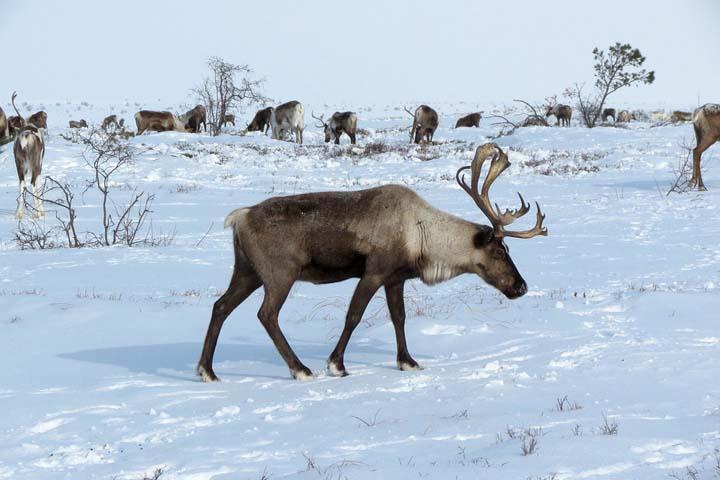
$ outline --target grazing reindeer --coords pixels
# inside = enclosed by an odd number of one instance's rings
[[[247,126],[247,131],[263,131],[266,135],[270,128],[270,121],[274,107],[268,107],[257,111],[251,122]]]
[[[482,112],[478,112],[476,113],[472,113],[462,117],[458,119],[456,123],[455,128],[466,127],[479,127],[480,121],[482,117]]]
[[[270,122],[272,130],[272,139],[283,139],[285,132],[294,131],[296,143],[303,144],[304,116],[304,107],[299,101],[291,101],[278,106],[271,111]]]
[[[312,117],[321,123],[315,126],[324,129],[325,139],[325,143],[329,143],[332,138],[335,144],[340,144],[340,137],[345,132],[350,138],[351,144],[356,144],[357,115],[353,112],[335,112],[327,123],[324,121],[323,116],[317,117],[312,113]]]
[[[570,106],[561,104],[555,104],[547,107],[545,116],[546,118],[552,115],[556,116],[557,121],[555,126],[570,126],[571,119],[572,115],[572,109]]]
[[[137,129],[137,135],[140,135],[147,130],[160,132],[167,131],[178,131],[183,132],[187,131],[185,123],[170,112],[166,111],[155,111],[141,110],[135,114],[135,118]]]
[[[604,108],[602,112],[601,119],[602,117],[602,122],[606,122],[609,117],[613,117],[613,122],[617,122],[616,109],[612,108]]]
[[[278,315],[294,283],[299,280],[320,284],[338,282],[351,278],[360,278],[350,303],[343,331],[327,362],[331,375],[345,376],[344,351],[372,296],[383,286],[397,341],[397,365],[402,371],[421,368],[408,352],[405,337],[404,281],[418,277],[426,284],[433,285],[465,273],[474,273],[512,300],[527,293],[527,285],[515,267],[504,241],[506,237],[527,238],[548,234],[543,225],[544,216],[538,207],[535,227],[524,231],[509,231],[504,228],[527,213],[531,207],[521,198],[520,209],[502,212],[492,207],[488,188],[511,163],[497,144],[486,144],[477,148],[472,164],[458,169],[456,177],[459,184],[491,222],[492,227],[471,222],[436,209],[411,190],[401,185],[389,185],[358,191],[313,193],[271,198],[257,205],[232,211],[225,220],[225,226],[233,229],[235,265],[228,289],[215,303],[197,370],[203,381],[218,381],[212,365],[218,337],[223,324],[232,311],[262,285],[265,296],[257,316],[296,380],[313,376],[292,350],[278,324]],[[479,186],[482,164],[492,156],[489,170],[480,190]],[[465,170],[471,170],[470,186],[465,182]]]
[[[79,120],[81,121],[77,121],[71,120],[69,122],[69,128],[87,128],[88,126],[87,122],[83,119]]]
[[[413,123],[410,132],[410,141],[419,144],[422,139],[429,143],[432,143],[433,136],[439,124],[437,111],[426,105],[421,105],[415,110],[414,114],[404,106],[404,110],[413,118]]]
[[[694,111],[693,116],[693,124],[696,137],[696,146],[693,150],[693,171],[689,186],[693,187],[697,186],[699,191],[706,191],[701,174],[701,154],[720,139],[720,104],[705,104]]]
[[[625,123],[630,122],[636,120],[636,118],[635,114],[626,110],[621,110],[623,111],[618,112],[616,122],[621,123]]]
[[[677,111],[673,111],[671,115],[669,120],[671,123],[688,122],[693,120],[694,116],[691,112]]]
[[[47,130],[47,113],[43,111],[40,111],[33,114],[27,119],[27,123],[33,125],[39,129],[43,129]]]
[[[184,124],[187,131],[194,133],[199,133],[201,124],[202,124],[205,132],[207,132],[206,123],[207,112],[205,107],[202,105],[197,105],[180,117],[181,120]]]
[[[221,128],[225,126],[229,123],[233,125],[234,128],[235,126],[235,115],[233,114],[225,114],[221,122]]]
[[[113,124],[115,129],[119,128],[119,124],[118,119],[116,114],[112,114],[104,118],[102,122],[101,127],[103,130],[107,130]]]
[[[39,194],[37,180],[41,174],[42,168],[42,161],[44,156],[45,148],[43,139],[39,129],[33,125],[27,125],[18,132],[14,145],[14,154],[16,167],[19,180],[19,194],[16,218],[21,220],[24,216],[25,210],[24,194],[26,189],[25,178],[29,173],[30,175],[36,213],[38,217],[44,216],[43,206]]]

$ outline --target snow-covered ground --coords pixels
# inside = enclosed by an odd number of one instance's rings
[[[297,283],[281,314],[281,325],[300,358],[318,375],[312,382],[294,382],[256,317],[263,291],[256,292],[231,315],[221,335],[214,368],[223,382],[203,384],[193,375],[213,303],[228,283],[233,261],[231,235],[221,227],[228,211],[277,195],[323,190],[349,190],[389,183],[406,184],[441,209],[483,223],[484,217],[454,181],[455,170],[470,161],[475,147],[499,129],[485,118],[480,129],[450,129],[457,114],[476,110],[476,105],[440,105],[441,123],[434,146],[406,146],[409,117],[396,106],[359,109],[359,126],[368,130],[357,147],[325,145],[307,110],[306,146],[277,142],[259,134],[210,136],[174,133],[150,134],[131,140],[137,154],[134,165],[118,174],[117,181],[156,194],[152,227],[175,236],[170,247],[19,250],[14,242],[17,179],[10,145],[0,150],[0,463],[0,479],[141,479],[161,467],[166,479],[455,479],[695,478],[716,479],[720,474],[720,185],[716,146],[706,153],[704,176],[709,192],[665,196],[685,138],[694,143],[690,125],[653,127],[639,122],[627,128],[526,128],[496,141],[508,150],[512,167],[494,184],[493,197],[501,205],[515,207],[517,190],[542,205],[550,236],[508,241],[514,261],[530,286],[528,295],[511,302],[476,278],[468,275],[431,288],[412,281],[406,290],[408,346],[425,370],[405,373],[395,369],[395,339],[382,295],[375,296],[344,357],[350,376],[338,379],[324,374],[325,361],[338,337],[355,282],[318,286]],[[81,158],[82,147],[62,139],[67,119],[98,121],[112,109],[64,103],[46,105],[51,120],[43,173],[67,180],[81,191],[90,172]],[[96,198],[77,196],[80,229],[97,229]],[[122,115],[131,123],[136,104],[128,102]],[[535,452],[522,453],[535,436]]]

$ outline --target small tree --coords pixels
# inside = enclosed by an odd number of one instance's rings
[[[630,44],[617,43],[608,48],[608,53],[595,47],[593,51],[595,63],[594,67],[596,91],[588,95],[583,92],[584,84],[576,84],[566,90],[565,95],[576,100],[578,109],[587,127],[591,128],[595,126],[600,116],[608,96],[622,88],[635,85],[653,83],[655,79],[655,72],[646,70],[642,67],[646,59],[637,48],[633,48]]]
[[[213,135],[219,135],[225,114],[235,109],[241,109],[245,106],[255,103],[265,103],[270,100],[260,92],[265,80],[253,78],[253,72],[248,65],[237,65],[229,63],[219,57],[214,56],[209,58],[207,63],[210,70],[210,75],[204,79],[201,85],[193,90],[198,99],[207,108],[207,119]]]

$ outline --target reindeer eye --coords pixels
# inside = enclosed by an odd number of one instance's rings
[[[505,257],[506,256],[506,252],[504,249],[500,248],[496,248],[493,252],[493,257],[497,259],[501,259]]]

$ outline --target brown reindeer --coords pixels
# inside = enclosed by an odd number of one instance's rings
[[[633,113],[627,110],[623,110],[617,113],[617,123],[627,123],[636,120],[636,115]]]
[[[570,126],[572,114],[572,109],[569,105],[557,104],[556,105],[548,106],[546,112],[545,116],[546,118],[552,115],[556,116],[557,121],[555,126]]]
[[[110,115],[105,117],[102,122],[101,127],[103,130],[107,130],[112,124],[116,130],[121,125],[119,124],[117,115],[116,114],[112,114]]]
[[[671,123],[688,122],[693,120],[694,116],[691,112],[677,111],[673,111],[671,115],[669,120]]]
[[[44,156],[45,148],[43,139],[39,129],[34,125],[27,125],[19,131],[15,140],[13,152],[19,181],[19,191],[18,204],[16,214],[16,219],[23,219],[25,212],[25,203],[24,199],[26,187],[25,180],[26,176],[30,175],[36,215],[39,217],[44,217],[44,212],[38,189],[37,179],[41,175],[42,167],[42,161]]]
[[[229,123],[233,125],[234,128],[235,124],[235,115],[233,114],[225,114],[223,117],[221,124],[221,127],[225,126]]]
[[[502,211],[493,207],[489,195],[489,187],[510,164],[506,155],[497,144],[486,144],[477,148],[472,164],[458,170],[456,176],[458,183],[490,221],[492,227],[471,222],[436,209],[411,190],[401,185],[389,185],[358,191],[313,193],[271,198],[252,207],[236,209],[227,216],[224,226],[232,227],[235,262],[233,274],[226,292],[215,302],[197,371],[204,381],[218,381],[212,365],[218,337],[223,324],[232,311],[262,285],[264,290],[264,299],[257,315],[295,379],[308,379],[313,375],[295,354],[279,327],[278,318],[281,309],[294,283],[300,281],[324,284],[359,278],[347,312],[344,328],[327,364],[331,375],[345,376],[344,354],[351,336],[372,297],[383,286],[397,341],[397,365],[402,371],[421,368],[407,350],[405,334],[404,282],[417,277],[429,286],[466,273],[474,273],[512,300],[527,293],[527,285],[513,263],[504,239],[508,237],[527,238],[548,234],[543,225],[544,216],[538,205],[535,227],[524,231],[510,231],[504,228],[528,212],[531,206],[522,199],[520,209]],[[491,157],[491,161],[487,175],[480,189],[482,163]],[[471,184],[466,183],[464,174],[469,169],[471,173]]]
[[[247,126],[247,131],[263,131],[266,135],[271,126],[270,121],[274,107],[268,107],[257,111],[251,122]]]
[[[202,105],[197,105],[180,117],[185,126],[185,129],[193,133],[199,133],[201,124],[202,124],[205,132],[207,132],[206,123],[207,113],[206,108]]]
[[[0,106],[0,142],[6,138],[10,137],[8,119],[5,114],[2,108]]]
[[[458,119],[456,123],[455,128],[466,127],[479,127],[480,121],[482,117],[482,112],[478,112],[476,113],[472,113],[462,117]]]
[[[27,119],[27,123],[35,126],[40,129],[44,129],[47,130],[47,113],[43,111],[40,111],[33,114]]]
[[[184,132],[186,129],[184,122],[179,119],[169,111],[153,111],[143,110],[135,113],[135,119],[138,131],[136,135],[140,135],[147,130],[160,132],[167,131],[179,131]]]
[[[344,132],[348,135],[352,145],[356,144],[357,115],[353,112],[335,112],[327,123],[324,121],[323,116],[317,117],[312,112],[312,117],[321,122],[317,127],[324,129],[325,143],[329,143],[333,139],[335,144],[340,144],[340,137]]]
[[[438,115],[436,111],[427,105],[420,105],[413,114],[408,108],[404,107],[404,110],[413,117],[413,123],[410,132],[410,141],[419,144],[421,140],[423,140],[428,143],[432,143],[434,134],[439,124]]]
[[[612,108],[604,108],[602,112],[601,118],[603,122],[607,122],[607,119],[611,117],[613,118],[613,122],[617,122],[616,109]]]
[[[83,119],[79,121],[70,120],[69,123],[69,128],[76,128],[74,129],[81,128],[87,128],[88,126],[87,122]]]
[[[689,186],[694,188],[696,185],[699,191],[705,191],[706,189],[701,176],[701,154],[720,139],[720,104],[705,104],[694,111],[693,116],[693,125],[696,137],[696,146],[693,150],[693,171]]]

